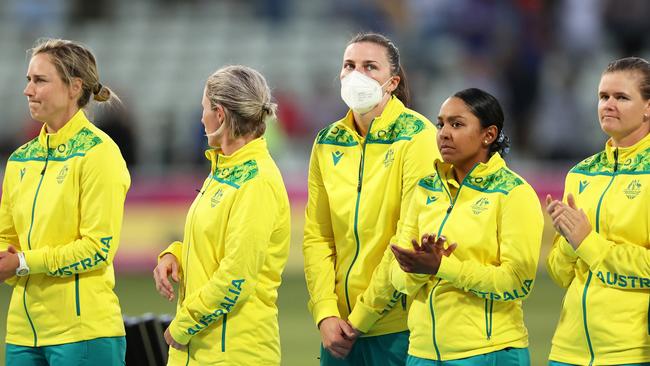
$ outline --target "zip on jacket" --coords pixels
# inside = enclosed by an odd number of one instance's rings
[[[465,179],[467,179],[476,166],[474,166],[470,170],[461,183],[454,197],[453,198],[445,182],[443,182],[438,171],[436,170],[438,179],[440,180],[440,183],[443,188],[449,199],[450,204],[446,211],[445,215],[437,231],[437,235],[438,239],[442,234],[443,236],[442,231],[447,220],[451,214],[455,204],[458,199],[465,182]],[[431,291],[429,297],[429,305],[431,314],[432,322],[432,336],[434,348],[436,352],[437,360],[440,361],[441,357],[439,349],[436,340],[436,329],[433,294],[436,288],[440,281],[439,279],[438,281]]]
[[[592,365],[595,357],[595,353],[590,339],[587,318],[587,297],[589,285],[593,275],[590,270],[584,286],[583,297],[583,304],[582,311],[585,330],[585,334],[589,351],[590,357],[589,365]],[[596,212],[596,225],[595,229],[596,233],[600,232],[600,212],[603,199],[608,190],[615,179],[618,167],[618,150],[614,148],[614,164],[613,173],[609,183],[603,191],[598,201]]]
[[[359,165],[358,180],[353,227],[354,227],[354,234],[356,246],[356,251],[346,275],[345,284],[345,291],[347,308],[349,313],[353,312],[350,303],[350,298],[348,288],[348,284],[350,273],[358,257],[359,251],[361,245],[359,237],[358,227],[359,205],[361,198],[362,187],[363,183],[364,163],[365,151],[367,143],[367,139],[366,137],[362,143],[361,142],[362,148]],[[373,120],[370,124],[368,130],[368,134],[372,129]]]

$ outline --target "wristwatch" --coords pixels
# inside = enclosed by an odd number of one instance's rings
[[[19,252],[17,254],[19,261],[19,265],[16,269],[16,275],[19,276],[25,276],[29,274],[30,270],[26,262],[25,256],[24,252]]]

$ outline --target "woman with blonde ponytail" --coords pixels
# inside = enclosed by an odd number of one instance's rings
[[[154,277],[158,292],[170,302],[176,298],[170,279],[180,283],[176,314],[164,336],[170,348],[168,365],[280,365],[280,343],[276,301],[282,273],[288,257],[290,228],[290,208],[287,194],[280,172],[268,151],[264,134],[267,121],[274,117],[276,108],[264,77],[257,71],[245,66],[228,66],[218,70],[207,79],[202,100],[203,112],[202,119],[209,148],[205,155],[211,162],[211,170],[190,209],[186,221],[183,241],[174,242],[160,254]]]
[[[44,39],[32,49],[27,74],[27,85],[24,91],[32,118],[43,123],[39,136],[16,150],[9,158],[5,171],[0,209],[0,279],[14,287],[7,319],[6,360],[7,365],[124,365],[126,344],[120,305],[113,288],[115,282],[113,262],[120,240],[124,201],[130,185],[130,177],[119,149],[110,137],[88,120],[84,110],[92,99],[99,102],[118,100],[109,88],[100,83],[95,57],[87,48],[77,42],[57,39]]]

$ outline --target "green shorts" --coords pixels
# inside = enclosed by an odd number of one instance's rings
[[[461,359],[443,361],[439,361],[420,358],[409,355],[408,357],[407,366],[530,366],[530,356],[528,348],[506,348],[506,349]]]
[[[548,364],[550,366],[580,366],[578,365],[570,364],[551,360]],[[618,365],[621,366],[650,366],[650,363],[646,362],[647,363],[638,363],[630,364]]]
[[[335,358],[326,350],[321,345],[320,366],[372,366],[376,365],[395,366],[405,366],[409,341],[409,331],[400,332],[378,336],[364,337],[357,339],[346,359],[339,359]]]
[[[52,366],[56,365],[77,366],[91,365],[102,366],[125,366],[126,342],[125,337],[106,337],[83,341],[49,346],[33,347],[21,346],[10,344],[6,344],[6,366]]]

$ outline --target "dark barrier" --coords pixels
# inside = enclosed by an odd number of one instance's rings
[[[162,315],[158,316],[148,313],[138,317],[134,317],[124,316],[124,322],[126,333],[127,348],[126,353],[126,366],[163,366],[167,364],[168,348],[163,335],[173,318],[169,315]]]

